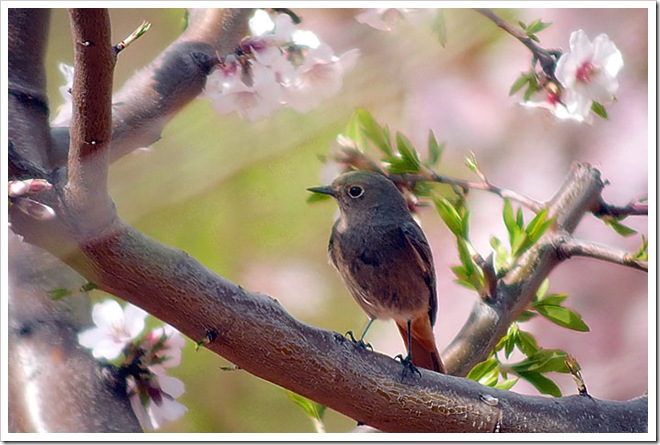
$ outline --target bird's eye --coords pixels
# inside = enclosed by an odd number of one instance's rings
[[[357,186],[352,186],[348,189],[348,193],[350,197],[354,198],[358,198],[363,195],[364,191],[363,187]]]

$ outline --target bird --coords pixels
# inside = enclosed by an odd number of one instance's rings
[[[400,361],[413,369],[417,366],[441,373],[446,372],[436,345],[433,329],[437,314],[436,278],[431,249],[422,230],[412,217],[405,199],[392,180],[383,174],[369,171],[353,171],[339,175],[329,186],[307,188],[311,192],[330,195],[337,201],[340,215],[333,226],[328,246],[330,260],[355,300],[370,319],[358,343],[364,344],[363,339],[374,320],[394,319],[406,346],[407,356]]]

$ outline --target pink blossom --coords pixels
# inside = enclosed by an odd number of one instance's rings
[[[187,412],[188,408],[174,399],[181,396],[184,392],[184,384],[180,380],[170,376],[151,374],[148,378],[138,381],[134,379],[129,379],[128,384],[129,400],[135,414],[144,429],[155,430],[159,428],[167,421],[172,421],[177,419]]]
[[[570,53],[563,54],[556,65],[555,76],[563,87],[562,100],[570,115],[586,117],[590,111],[593,101],[603,104],[611,102],[619,86],[617,77],[623,66],[623,59],[621,53],[607,35],[603,34],[598,35],[592,43],[582,29],[572,33],[570,37]]]

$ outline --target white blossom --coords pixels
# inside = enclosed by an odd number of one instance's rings
[[[72,96],[71,92],[73,87],[74,73],[74,67],[60,62],[59,69],[65,79],[65,84],[59,88],[60,93],[64,99],[64,103],[58,108],[57,113],[50,123],[51,127],[65,127],[69,126],[72,115],[73,104],[72,103]]]
[[[570,52],[563,54],[558,61],[554,74],[559,84],[552,81],[543,89],[533,94],[530,100],[522,102],[522,106],[544,108],[549,110],[558,118],[590,123],[593,119],[592,106],[595,101],[602,105],[612,101],[618,88],[618,82],[617,77],[623,66],[623,59],[621,53],[607,35],[601,34],[594,39],[593,44],[588,38],[584,31],[579,30],[572,33],[570,37]]]
[[[78,341],[82,346],[92,349],[93,356],[97,358],[104,358],[111,360],[119,357],[125,347],[143,331],[147,313],[138,307],[129,304],[122,310],[121,306],[114,300],[107,300],[95,305],[91,316],[96,326],[78,334]]]
[[[392,31],[401,20],[406,20],[407,16],[414,10],[407,8],[370,8],[363,11],[354,17],[358,23],[365,24],[379,30],[386,31]]]
[[[288,14],[279,14],[273,19],[265,10],[257,10],[249,23],[252,35],[241,42],[240,50],[221,59],[217,69],[209,75],[204,95],[209,98],[215,111],[220,114],[236,113],[253,121],[263,118],[287,106],[303,112],[319,105],[323,99],[336,94],[340,90],[344,73],[355,65],[358,50],[350,50],[337,57],[330,47],[319,39],[313,32],[297,28]]]
[[[603,104],[611,102],[619,87],[617,77],[623,66],[623,59],[621,53],[607,35],[603,34],[598,35],[592,43],[582,29],[572,33],[570,37],[570,53],[563,54],[556,65],[555,76],[563,87],[561,101],[568,111],[569,115],[586,118],[594,101]]]

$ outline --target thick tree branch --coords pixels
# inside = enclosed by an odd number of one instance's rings
[[[553,241],[560,256],[567,259],[576,256],[580,256],[592,258],[630,267],[644,271],[648,271],[648,261],[642,261],[635,258],[633,254],[608,246],[588,241],[578,240],[573,237],[565,235],[558,235]]]
[[[73,98],[73,111],[70,132],[70,142],[68,162],[68,179],[65,189],[65,204],[72,214],[70,220],[84,225],[81,235],[86,236],[92,235],[97,236],[108,226],[115,215],[113,205],[107,192],[107,185],[109,150],[112,134],[111,103],[115,55],[111,40],[109,13],[103,9],[70,9],[70,18],[74,51],[75,75],[72,94]]]
[[[27,9],[9,8],[8,13],[8,86],[9,90],[8,101],[8,109],[14,111],[9,115],[8,136],[17,155],[29,160],[35,166],[46,169],[50,168],[48,157],[50,138],[48,131],[48,103],[45,91],[46,82],[45,71],[43,64],[46,46],[50,15],[47,9]],[[25,178],[30,174],[14,163],[9,164],[9,176]]]
[[[169,323],[196,341],[208,336],[216,339],[206,346],[235,363],[248,372],[320,402],[344,414],[386,431],[581,431],[644,430],[646,426],[646,398],[620,404],[579,397],[556,399],[520,396],[510,392],[494,390],[468,380],[422,371],[422,377],[402,379],[402,365],[388,357],[360,349],[339,334],[311,327],[294,319],[272,298],[247,291],[206,269],[185,253],[162,245],[121,223],[107,237],[82,245],[70,264],[102,289],[137,305]],[[553,249],[544,248],[520,263],[533,277],[527,280],[522,274],[502,288],[493,308],[481,304],[476,310],[488,309],[499,323],[492,324],[493,338],[504,328],[507,310],[515,312],[547,273],[544,263],[552,265],[558,261]],[[582,167],[576,169],[564,188],[577,187],[577,193],[560,193],[551,206],[555,216],[567,227],[572,227],[590,205],[589,197],[598,196],[600,180],[597,171]],[[459,373],[465,367],[460,361],[475,362],[471,356],[447,354],[448,367]],[[488,318],[472,317],[468,324],[475,320],[483,325]],[[609,413],[606,417],[591,417],[592,412]],[[540,262],[539,273],[532,265],[535,257]],[[478,356],[489,347],[472,351]],[[583,212],[574,211],[573,206],[579,206]]]
[[[11,432],[72,432],[141,431],[129,405],[125,389],[110,384],[96,360],[87,352],[77,346],[77,333],[80,328],[91,323],[88,298],[82,295],[73,296],[65,301],[53,301],[46,291],[58,288],[77,287],[83,279],[57,258],[20,240],[10,230],[8,246],[10,261],[8,265],[8,326],[4,326],[8,341],[8,382],[9,428]],[[47,178],[52,165],[49,158],[51,143],[48,127],[48,106],[45,90],[44,51],[49,28],[49,11],[45,9],[22,9],[10,8],[8,14],[8,77],[10,92],[8,108],[9,134],[9,178]],[[64,256],[75,249],[76,244],[70,237],[54,240],[58,233],[67,233],[63,218],[41,221],[11,209],[10,214],[19,214],[26,222],[26,230],[39,234],[41,240],[54,246]],[[58,200],[54,192],[42,193],[50,204],[57,208]]]

